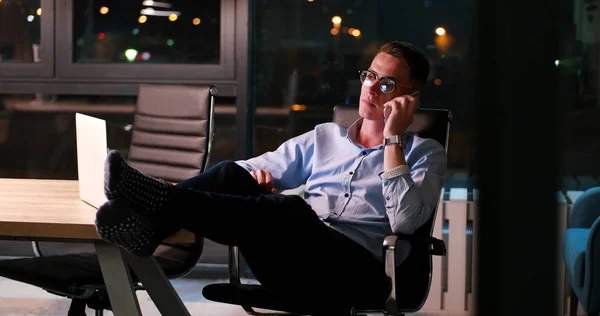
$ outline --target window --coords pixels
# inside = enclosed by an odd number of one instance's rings
[[[4,0],[0,2],[0,61],[5,62],[39,62],[39,57],[38,50],[41,38],[40,37],[42,8],[39,0],[20,1],[14,0]]]
[[[160,83],[215,84],[221,95],[236,96],[235,48],[237,28],[243,31],[248,29],[240,24],[232,23],[241,12],[237,12],[236,0],[217,0],[195,1],[167,0],[158,1],[140,0],[125,2],[114,0],[0,0],[0,77],[2,81],[0,93],[33,93],[56,94],[135,95],[138,85],[145,82]],[[13,21],[20,16],[8,12],[9,3],[11,9],[21,7],[24,20],[30,28],[30,34],[17,37]]]
[[[192,1],[158,1],[146,0],[130,1],[108,0],[102,1],[82,0],[73,2],[73,63],[146,63],[191,64],[218,64],[220,60],[220,0]]]
[[[53,73],[52,63],[54,39],[54,0],[0,0],[0,77],[50,77]]]
[[[89,80],[117,82],[122,81],[171,81],[214,82],[219,80],[223,83],[233,83],[235,79],[234,62],[235,24],[230,22],[235,18],[235,0],[217,0],[195,1],[165,0],[159,1],[141,0],[129,1],[107,0],[103,1],[83,0],[56,0],[58,8],[56,18],[58,22],[56,34],[56,71],[58,76],[64,79],[80,78]]]

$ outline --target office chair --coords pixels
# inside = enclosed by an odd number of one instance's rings
[[[261,308],[270,310],[281,311],[294,315],[357,315],[378,312],[388,315],[404,315],[404,313],[418,311],[426,301],[431,283],[432,267],[432,255],[446,256],[446,249],[444,241],[432,237],[433,225],[437,210],[435,210],[431,218],[412,235],[398,234],[387,236],[384,241],[382,248],[384,255],[385,271],[389,278],[392,287],[388,298],[384,306],[355,306],[351,308],[341,309],[330,306],[318,305],[279,293],[255,284],[241,284],[239,270],[239,252],[237,247],[230,247],[230,283],[223,283],[211,284],[204,287],[203,292],[204,297],[213,301],[239,305],[250,315],[279,315],[279,313],[269,314],[256,312],[253,308]],[[424,138],[433,138],[445,147],[447,152],[452,117],[452,113],[447,110],[439,109],[418,109],[414,115],[414,120],[408,131]],[[358,117],[358,111],[357,106],[339,105],[334,108],[334,122],[348,128]],[[399,265],[395,265],[395,246],[397,240],[408,240],[412,246],[412,251],[405,261]],[[293,249],[284,249],[283,251],[293,251]]]
[[[140,86],[134,120],[128,157],[128,163],[149,175],[172,182],[178,182],[203,172],[208,165],[212,142],[214,137],[214,98],[217,93],[216,88],[208,86],[152,85],[145,84]],[[86,305],[95,310],[97,316],[102,315],[104,310],[110,310],[111,307],[97,257],[95,253],[77,253],[63,255],[16,259],[0,261],[0,275],[4,277],[43,288],[51,293],[72,298],[68,316],[84,316]],[[168,278],[180,277],[191,271],[199,260],[203,247],[203,237],[197,236],[194,244],[162,243],[153,254]],[[135,290],[143,289],[133,272]]]
[[[570,301],[570,316],[577,316],[578,302],[581,302],[582,309],[589,315],[600,315],[600,192],[600,187],[595,187],[587,190],[576,200],[572,207],[568,227],[565,233],[563,248],[563,258],[566,266],[568,282],[571,288]]]

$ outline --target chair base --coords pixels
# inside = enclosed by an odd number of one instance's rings
[[[381,305],[379,309],[375,306],[363,306],[363,308],[355,308],[328,306],[325,304],[308,304],[300,299],[283,295],[280,293],[274,292],[259,285],[251,284],[241,284],[221,283],[219,284],[211,284],[204,287],[202,293],[205,298],[209,300],[224,303],[238,305],[244,309],[248,315],[273,316],[278,316],[282,315],[295,316],[307,315],[316,316],[363,316],[377,314],[389,316],[405,316],[405,312],[401,312],[393,314],[385,314]],[[252,308],[258,308],[281,312],[258,312]]]
[[[347,316],[352,315],[351,308],[324,306],[320,304],[307,303],[297,298],[289,297],[254,284],[238,284],[223,283],[219,284],[211,284],[204,287],[202,293],[205,298],[213,301],[243,306],[247,313],[257,315],[265,315],[254,311],[250,307],[279,311],[294,315],[310,315]],[[266,315],[283,315],[280,313],[272,313]]]
[[[107,308],[102,308],[98,309],[93,306],[89,306],[89,304],[86,299],[83,299],[73,298],[70,305],[67,316],[85,316],[87,315],[85,311],[87,305],[88,306],[95,310],[95,316],[102,316],[104,315],[103,311]]]

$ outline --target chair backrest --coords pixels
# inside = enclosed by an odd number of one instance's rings
[[[208,165],[211,148],[214,135],[214,98],[217,93],[216,88],[211,86],[198,86],[143,84],[139,89],[132,134],[132,138],[127,161],[134,167],[151,176],[172,182],[179,182],[203,172]],[[162,243],[153,255],[181,262],[168,276],[173,277],[182,275],[190,271],[196,264],[201,254],[203,246],[203,238],[196,235],[196,243],[184,245],[180,244]]]
[[[410,255],[396,268],[396,284],[398,285],[396,295],[399,310],[410,311],[415,311],[421,308],[428,295],[431,281],[432,265],[430,246],[419,243],[413,243]],[[413,122],[407,130],[422,138],[431,138],[437,141],[448,151],[450,129],[453,116],[451,111],[444,109],[419,108],[413,115]],[[334,122],[346,127],[350,126],[359,117],[357,105],[337,105],[334,110]],[[437,210],[437,206],[430,219],[415,231],[414,235],[421,237],[428,237],[432,235]]]
[[[128,158],[128,162],[135,167],[152,176],[173,182],[178,182],[194,176],[203,171],[208,164],[211,144],[214,132],[213,114],[214,110],[214,96],[216,92],[216,88],[208,86],[164,85],[142,84],[139,90],[131,142]]]
[[[406,131],[414,133],[420,137],[425,138],[432,138],[439,142],[447,151],[449,136],[449,131],[451,124],[453,114],[449,110],[441,109],[420,108],[415,111],[413,118],[413,122]],[[357,105],[340,104],[342,105],[335,105],[333,121],[338,124],[347,128],[359,118],[358,109]]]

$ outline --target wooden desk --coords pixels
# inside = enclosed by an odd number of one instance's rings
[[[138,302],[132,287],[132,281],[127,265],[136,272],[151,298],[163,315],[190,315],[157,262],[153,257],[136,257],[116,246],[102,241],[97,234],[94,222],[96,209],[79,199],[78,186],[77,181],[69,180],[7,179],[0,179],[0,238],[5,239],[36,240],[45,240],[79,242],[91,241],[95,243],[96,251],[113,309],[114,315],[141,315]],[[194,235],[188,232],[182,231],[168,239],[174,242],[194,242]]]
[[[69,180],[8,179],[0,179],[0,236],[13,237],[23,239],[71,239],[84,241],[93,240],[100,240],[94,224],[96,209],[90,205],[80,200],[77,181]],[[182,231],[168,239],[173,242],[194,243],[194,235],[186,231]]]

